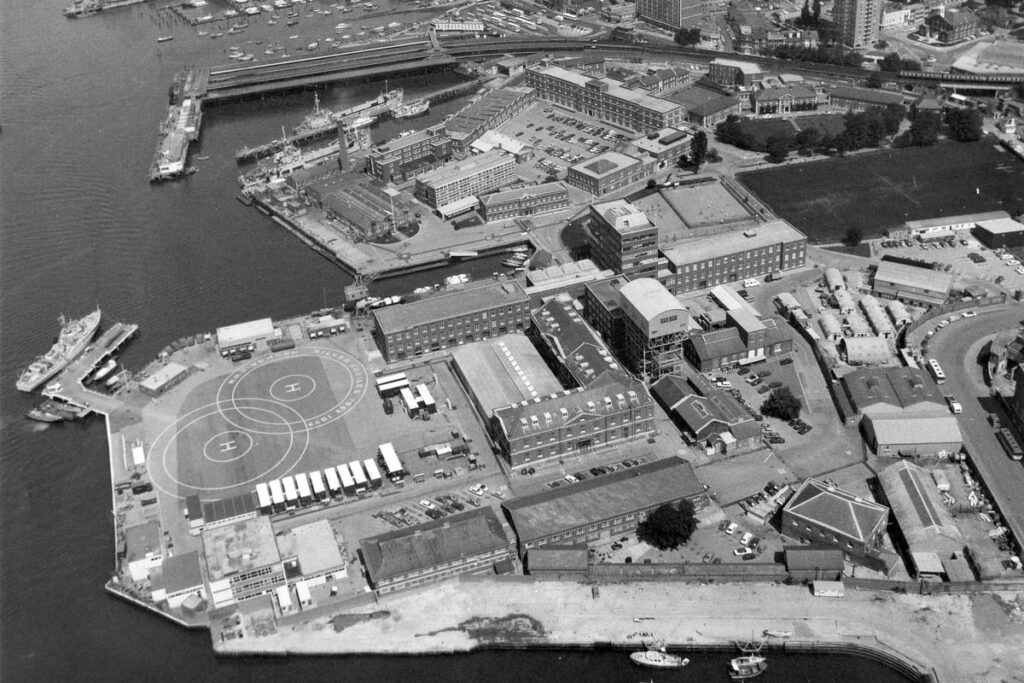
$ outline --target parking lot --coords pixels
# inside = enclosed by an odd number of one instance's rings
[[[974,281],[981,281],[1001,286],[1011,291],[1024,286],[1024,249],[990,250],[972,237],[963,236],[956,239],[926,243],[908,239],[902,240],[883,239],[872,242],[872,256],[879,257],[886,254],[916,259],[940,265],[941,269],[954,275],[954,287],[970,284]]]

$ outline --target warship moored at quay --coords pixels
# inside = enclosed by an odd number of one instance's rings
[[[101,319],[101,310],[98,308],[82,318],[68,321],[62,316],[60,317],[61,329],[56,341],[49,351],[31,364],[20,376],[17,382],[17,387],[20,391],[31,392],[63,369],[83,352],[95,334]]]

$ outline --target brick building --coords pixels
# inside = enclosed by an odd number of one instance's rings
[[[568,189],[563,182],[550,182],[480,196],[480,212],[483,219],[487,222],[544,214],[568,208],[570,204]]]
[[[592,239],[593,258],[600,268],[606,268],[630,278],[656,276],[658,268],[658,229],[644,213],[628,202],[622,199],[591,205],[588,225]]]
[[[379,180],[386,182],[406,180],[413,176],[441,165],[452,156],[453,146],[451,140],[447,137],[443,123],[403,136],[372,148],[367,156],[367,172]]]
[[[515,158],[498,150],[493,150],[458,162],[452,163],[416,177],[415,195],[433,208],[438,209],[473,196],[488,193],[510,184],[517,179]]]

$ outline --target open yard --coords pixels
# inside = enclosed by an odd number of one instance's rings
[[[988,139],[977,143],[942,143],[932,147],[889,150],[739,174],[738,179],[777,214],[805,233],[812,242],[834,242],[842,239],[848,228],[859,227],[867,238],[911,220],[1003,209],[1014,216],[1024,212],[1024,162]]]

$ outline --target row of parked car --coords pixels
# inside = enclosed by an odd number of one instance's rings
[[[758,556],[764,550],[761,547],[761,539],[750,532],[745,532],[739,539],[739,547],[733,550],[734,555],[745,560],[751,560]],[[738,528],[737,523],[726,520],[719,525],[719,530],[729,536],[734,535]],[[709,560],[705,559],[705,563]]]
[[[628,459],[616,464],[611,464],[590,468],[589,473],[581,471],[565,475],[562,480],[556,480],[548,483],[549,488],[558,488],[564,483],[573,484],[587,479],[616,471],[620,469],[628,469],[639,465],[645,462],[647,458],[641,458],[637,459]]]

